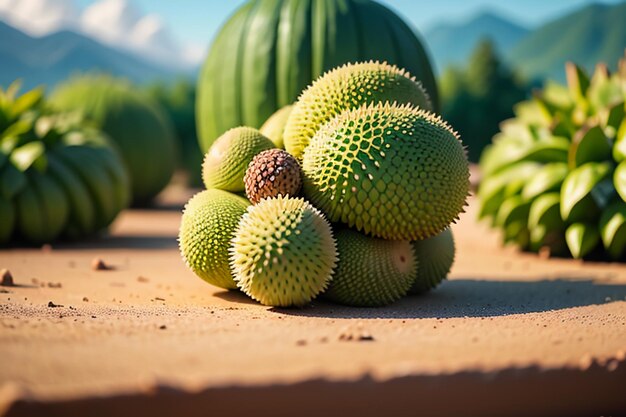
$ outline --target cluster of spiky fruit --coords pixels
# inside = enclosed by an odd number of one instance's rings
[[[306,89],[294,105],[280,110],[266,122],[260,131],[247,127],[232,128],[215,141],[204,158],[203,177],[207,189],[192,198],[185,208],[180,229],[180,249],[186,263],[199,276],[214,285],[229,289],[238,288],[257,301],[271,306],[303,306],[321,294],[331,301],[354,306],[379,306],[391,303],[410,293],[416,294],[430,290],[446,277],[453,262],[455,248],[449,226],[463,210],[469,187],[469,171],[465,151],[456,133],[439,117],[430,112],[430,100],[422,85],[403,70],[385,63],[368,62],[347,65],[328,72]],[[249,201],[238,195],[245,192]]]
[[[610,74],[605,64],[599,64],[590,78],[581,68],[571,63],[566,64],[567,87],[550,82],[530,100],[519,103],[515,109],[515,118],[502,123],[500,133],[494,137],[493,144],[485,150],[481,159],[483,178],[478,194],[481,201],[480,217],[491,219],[493,225],[502,229],[505,242],[513,242],[523,249],[532,251],[547,250],[551,255],[626,260],[626,57],[619,62],[617,72]]]
[[[122,209],[126,208],[130,200],[129,179],[121,159],[100,131],[87,126],[78,114],[51,112],[43,101],[43,90],[37,89],[18,95],[18,84],[13,84],[5,91],[0,88],[0,244],[16,241],[32,244],[48,243],[59,237],[73,239],[93,234],[107,227]]]

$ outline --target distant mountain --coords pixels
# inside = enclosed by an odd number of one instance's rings
[[[626,44],[626,2],[615,5],[594,4],[545,24],[534,30],[521,40],[510,52],[507,57],[526,77],[538,79],[549,77],[561,81],[565,78],[564,67],[565,61],[572,61],[582,65],[589,70],[593,69],[596,63],[602,61],[607,63],[609,67],[614,69],[618,58],[623,55]]]
[[[22,79],[24,88],[28,88],[43,84],[51,86],[65,79],[73,73],[97,70],[128,78],[133,82],[144,83],[158,79],[171,79],[176,76],[172,70],[167,69],[126,52],[109,47],[78,33],[66,30],[40,37],[32,37],[0,21],[0,86],[5,87],[18,78]]]
[[[456,24],[441,24],[434,27],[424,33],[424,37],[434,58],[438,73],[443,71],[449,64],[464,65],[477,43],[483,38],[491,39],[499,53],[504,55],[525,36],[529,33],[527,29],[496,14],[486,12],[476,16],[468,21]]]

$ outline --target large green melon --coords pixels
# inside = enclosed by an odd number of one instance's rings
[[[228,129],[243,125],[259,128],[268,117],[281,107],[292,103],[307,86],[326,71],[346,63],[373,60],[385,61],[405,69],[422,82],[430,97],[434,108],[438,109],[438,93],[432,68],[424,46],[417,34],[404,20],[383,5],[370,0],[250,0],[236,11],[222,27],[213,42],[199,78],[196,112],[200,145],[205,152],[213,141]]]
[[[134,205],[145,205],[169,183],[176,165],[177,152],[173,128],[170,120],[162,108],[154,101],[131,86],[127,81],[103,75],[86,75],[72,78],[55,89],[50,99],[53,106],[62,110],[74,110],[81,111],[85,117],[93,122],[115,142],[123,158],[131,178],[132,197]]]

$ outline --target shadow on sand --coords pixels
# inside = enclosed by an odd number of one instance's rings
[[[590,279],[580,279],[572,280],[566,279],[531,281],[515,280],[508,281],[465,279],[454,279],[443,283],[435,291],[419,296],[408,296],[389,306],[378,308],[361,308],[340,306],[318,299],[311,305],[302,309],[273,308],[270,310],[289,315],[308,317],[341,318],[441,318],[468,317],[489,317],[538,312],[609,303],[615,301],[626,301],[626,284],[601,283]]]
[[[136,235],[105,235],[101,237],[95,237],[80,241],[74,242],[62,242],[53,245],[54,250],[70,250],[93,249],[169,249],[178,247],[177,237],[170,235],[154,235],[150,236]]]

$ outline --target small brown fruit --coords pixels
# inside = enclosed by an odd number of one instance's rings
[[[286,151],[279,149],[270,149],[257,154],[248,166],[244,179],[246,194],[249,200],[255,205],[264,198],[275,197],[279,195],[285,196],[289,195],[293,197],[297,196],[302,184],[302,175],[300,166],[296,159]]]

